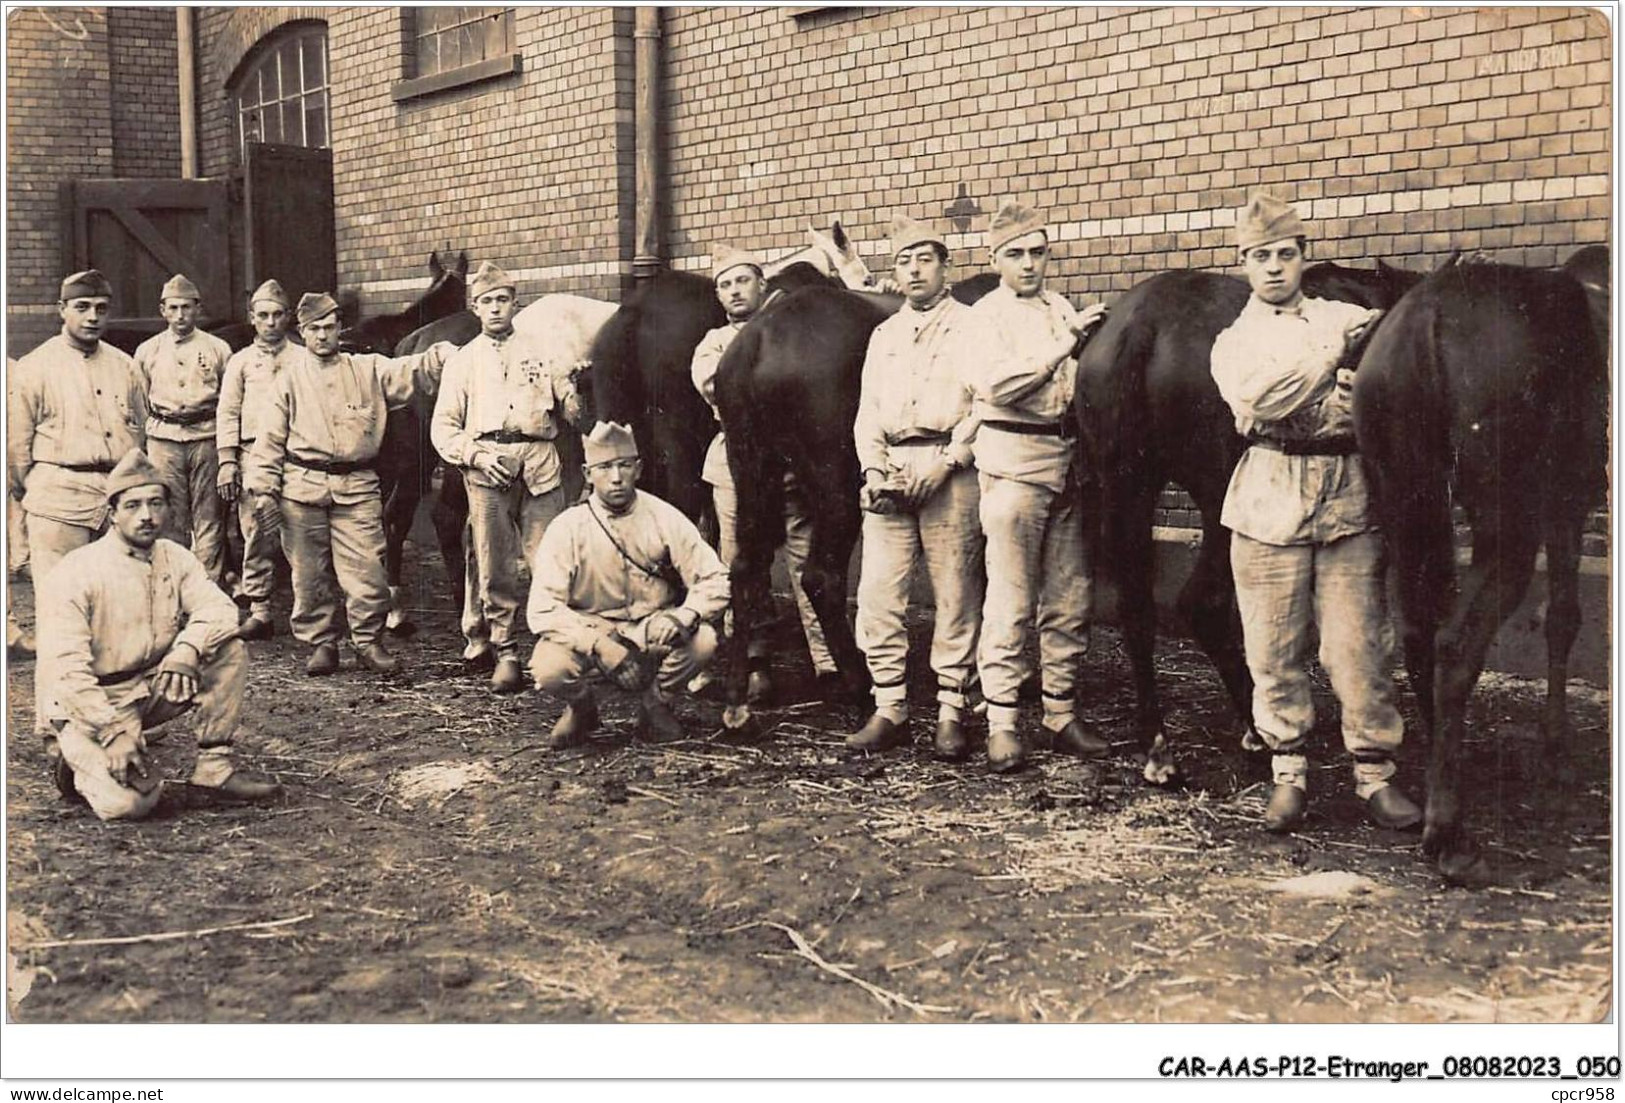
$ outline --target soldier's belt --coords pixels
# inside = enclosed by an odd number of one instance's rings
[[[1246,437],[1250,444],[1287,455],[1304,456],[1344,456],[1356,454],[1358,450],[1356,438],[1351,434],[1341,434],[1299,439],[1286,439],[1267,436],[1259,433],[1255,430]]]
[[[947,444],[951,442],[951,433],[944,430],[906,429],[893,433],[885,433],[885,442],[890,447],[913,445]]]
[[[551,438],[533,435],[514,430],[505,430],[484,432],[477,435],[478,440],[504,444],[514,444],[532,442],[545,442]]]
[[[1070,440],[1076,436],[1076,425],[1070,421],[1050,422],[1025,422],[998,420],[985,420],[980,424],[984,427],[1019,435],[1052,436]]]
[[[107,687],[128,681],[144,674],[158,666],[160,662],[154,662],[146,665],[130,668],[125,670],[103,675],[96,675],[97,686]]]
[[[69,463],[54,461],[36,461],[78,472],[97,473],[109,474],[114,470],[116,462],[112,460],[104,460],[88,463]]]
[[[171,413],[153,409],[148,410],[152,416],[161,421],[172,424],[183,426],[195,425],[214,418],[217,414],[214,405],[187,413]]]
[[[344,475],[364,471],[376,470],[376,458],[362,461],[337,461],[304,459],[290,453],[285,456],[286,463],[331,475]]]

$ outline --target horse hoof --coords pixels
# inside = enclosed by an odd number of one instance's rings
[[[386,629],[393,634],[405,638],[409,638],[415,635],[418,630],[417,624],[404,616],[397,619],[393,616],[386,621]]]
[[[724,728],[722,735],[729,742],[739,743],[755,741],[761,737],[763,730],[760,722],[753,714],[748,705],[730,706],[724,708],[722,716]]]
[[[1448,884],[1464,887],[1482,887],[1491,883],[1492,877],[1490,867],[1481,854],[1477,853],[1476,848],[1469,847],[1465,850],[1458,850],[1440,854],[1436,860],[1436,866],[1441,876]]]
[[[1258,734],[1255,729],[1250,726],[1244,730],[1240,742],[1243,749],[1248,752],[1261,752],[1267,749],[1267,745]]]
[[[1147,758],[1142,771],[1143,778],[1148,784],[1161,788],[1172,788],[1180,782],[1179,766],[1170,758],[1162,758],[1154,755]]]

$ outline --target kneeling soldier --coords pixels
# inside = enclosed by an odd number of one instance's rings
[[[55,780],[64,795],[80,794],[100,819],[140,818],[152,810],[159,798],[160,780],[147,766],[143,732],[192,709],[199,752],[190,783],[235,799],[260,801],[280,792],[276,783],[252,779],[233,769],[231,746],[239,722],[248,664],[245,646],[235,638],[238,611],[231,599],[212,582],[195,555],[175,542],[158,538],[167,518],[168,492],[162,476],[142,452],[133,448],[106,479],[112,527],[104,537],[67,555],[41,586],[36,700],[55,746]]]
[[[598,726],[597,706],[588,680],[602,675],[626,691],[642,691],[642,734],[653,742],[680,739],[685,734],[669,707],[670,698],[714,658],[718,640],[711,623],[728,607],[729,574],[692,522],[673,506],[635,487],[642,468],[632,431],[617,423],[599,423],[584,440],[585,475],[592,492],[587,500],[561,513],[543,534],[533,565],[527,620],[538,639],[530,664],[538,689],[568,694],[568,706],[553,730],[551,745],[557,748],[579,743]]]

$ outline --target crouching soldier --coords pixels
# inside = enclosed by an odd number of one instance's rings
[[[130,450],[106,479],[112,526],[104,537],[69,553],[42,584],[38,612],[39,661],[35,691],[59,789],[67,796],[81,795],[101,820],[138,818],[150,812],[159,799],[161,782],[146,760],[144,732],[190,710],[200,751],[189,783],[238,800],[265,800],[280,792],[276,783],[251,778],[233,768],[231,749],[242,706],[248,662],[245,646],[236,638],[237,608],[188,549],[159,536],[167,520],[168,492],[161,473],[138,448]]]
[[[641,692],[641,735],[654,742],[681,739],[685,733],[668,706],[673,695],[714,659],[718,639],[711,623],[725,611],[729,594],[728,572],[691,521],[671,504],[636,489],[641,466],[631,429],[615,423],[599,423],[583,441],[589,499],[564,511],[544,532],[533,563],[527,620],[537,639],[530,666],[538,689],[567,695],[568,706],[553,729],[550,745],[558,749],[582,742],[599,724],[591,680],[603,676],[627,692]]]

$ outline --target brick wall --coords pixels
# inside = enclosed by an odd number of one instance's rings
[[[333,78],[333,142],[340,286],[359,290],[367,314],[400,307],[413,299],[427,282],[425,259],[432,249],[468,250],[472,263],[493,259],[516,275],[523,296],[562,291],[618,298],[632,249],[632,8],[517,9],[514,39],[524,67],[519,74],[398,103],[390,97],[391,84],[403,77],[403,10],[355,8],[334,12],[329,22]]]
[[[118,177],[177,178],[180,174],[179,105],[176,18],[174,9],[142,8],[108,8],[107,13],[113,146],[113,175]]]
[[[1554,264],[1580,245],[1609,240],[1610,30],[1603,14],[1571,10],[1074,8],[840,10],[705,8],[666,9],[670,248],[679,265],[697,265],[717,239],[769,249],[798,245],[801,224],[840,215],[881,265],[885,227],[894,209],[938,217],[963,190],[983,210],[956,245],[960,266],[982,267],[981,234],[1000,202],[1014,197],[1044,208],[1059,234],[1059,289],[1079,299],[1119,290],[1160,269],[1231,265],[1230,211],[1260,186],[1297,203],[1314,222],[1318,257],[1430,266],[1454,248],[1483,249],[1500,261]]]
[[[20,357],[61,327],[54,305],[62,275],[58,184],[80,176],[110,176],[113,172],[113,139],[108,58],[107,21],[102,9],[56,8],[52,9],[11,9],[7,14],[7,289],[7,354]]]

